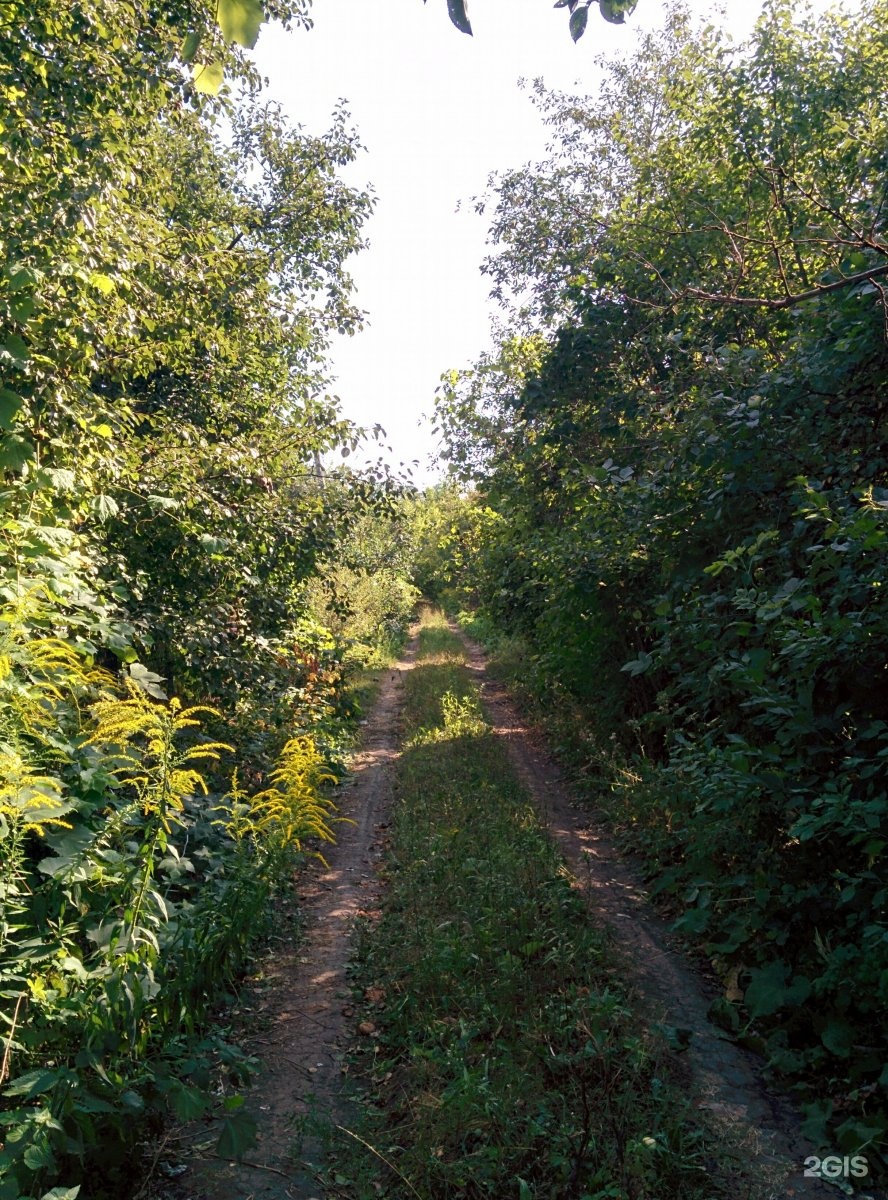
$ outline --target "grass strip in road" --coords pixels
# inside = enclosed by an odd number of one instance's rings
[[[417,666],[407,677],[403,757],[400,761],[388,859],[389,892],[382,919],[363,936],[357,981],[367,1004],[360,1029],[374,1048],[363,1057],[368,1080],[367,1121],[357,1132],[375,1152],[336,1178],[359,1196],[479,1197],[698,1200],[720,1194],[708,1179],[705,1140],[689,1114],[666,1051],[633,1014],[614,949],[595,925],[508,762],[504,746],[487,725],[459,643],[440,614],[427,613],[421,630]]]

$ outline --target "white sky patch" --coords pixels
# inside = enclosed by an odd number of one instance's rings
[[[325,129],[337,100],[344,98],[367,151],[347,173],[351,184],[372,184],[378,207],[366,230],[372,245],[349,264],[357,285],[357,304],[368,313],[368,327],[354,338],[337,338],[331,358],[344,414],[363,426],[379,423],[387,430],[391,466],[418,460],[413,477],[421,485],[438,476],[428,462],[434,446],[430,423],[420,419],[433,411],[435,389],[444,370],[469,366],[489,344],[489,324],[497,308],[488,298],[489,284],[479,270],[486,253],[487,218],[475,214],[470,199],[485,190],[489,173],[540,159],[547,141],[541,119],[517,80],[541,77],[553,89],[592,92],[597,82],[596,55],[619,56],[632,52],[640,32],[663,22],[664,0],[640,0],[635,14],[622,26],[607,25],[592,6],[586,34],[575,46],[569,38],[566,11],[553,11],[550,0],[472,0],[469,10],[475,37],[463,36],[450,23],[442,0],[314,0],[314,30],[287,33],[272,25],[263,31],[255,53],[258,66],[269,79],[271,97],[281,102],[290,119],[317,134]],[[757,0],[712,17],[740,39],[749,31],[761,7]],[[692,0],[688,7],[702,17],[714,12],[711,2]]]

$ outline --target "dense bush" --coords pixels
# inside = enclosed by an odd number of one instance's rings
[[[886,10],[879,2],[812,20],[777,1],[767,6],[749,46],[733,49],[713,30],[694,30],[681,10],[627,62],[605,64],[605,81],[596,97],[536,93],[554,135],[550,161],[502,176],[491,199],[496,250],[487,267],[512,319],[497,354],[446,380],[438,411],[452,463],[498,514],[476,572],[486,619],[524,638],[535,684],[586,712],[580,766],[597,777],[617,760],[606,806],[648,862],[656,887],[679,911],[678,928],[702,941],[726,983],[714,1013],[727,1028],[765,1048],[772,1067],[797,1088],[816,1137],[847,1150],[862,1147],[874,1164],[888,1124],[884,1031],[888,991],[884,856],[888,840],[886,646],[888,642],[888,461],[884,193],[888,155],[884,100]]]

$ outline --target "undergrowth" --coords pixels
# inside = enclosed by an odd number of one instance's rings
[[[255,1066],[219,1029],[220,1011],[288,894],[294,867],[319,843],[332,841],[336,816],[325,790],[335,779],[319,739],[304,731],[285,738],[259,785],[247,762],[232,770],[229,746],[210,738],[201,726],[220,717],[209,706],[183,706],[131,678],[122,684],[63,639],[35,635],[48,603],[35,591],[16,606],[0,607],[0,1108],[0,1200],[73,1197],[88,1186],[91,1200],[127,1195],[140,1172],[140,1155],[168,1121],[217,1116],[218,1153],[236,1156],[251,1143],[256,1126],[232,1091],[246,1082]],[[331,710],[326,727],[343,746],[355,735],[355,721]]]
[[[399,764],[388,866],[390,892],[381,922],[362,937],[356,987],[369,1007],[360,1028],[373,1045],[362,1061],[368,1075],[367,1119],[347,1170],[340,1156],[335,1183],[341,1187],[348,1174],[354,1196],[562,1197],[702,1200],[718,1193],[709,1180],[706,1139],[694,1125],[665,1051],[634,1017],[617,954],[604,932],[590,923],[587,909],[539,822],[529,798],[512,774],[503,748],[486,724],[458,642],[439,613],[424,615],[417,666],[407,677],[403,754]]]

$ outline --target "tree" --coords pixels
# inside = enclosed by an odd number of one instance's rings
[[[233,43],[248,48],[254,46],[263,22],[269,17],[283,15],[276,11],[269,12],[260,0],[220,0],[217,7],[218,33],[206,40],[203,33],[194,30],[188,35],[182,50],[183,61],[193,64],[195,83],[199,90],[214,95],[223,81],[225,65],[225,43]],[[587,27],[589,10],[597,3],[602,18],[611,23],[622,24],[635,8],[638,0],[558,0],[553,7],[569,9],[569,32],[575,43],[582,37]],[[467,0],[446,0],[448,14],[455,27],[465,34],[472,35]],[[287,15],[297,17],[301,24],[309,24],[307,13],[310,0],[300,0],[298,10],[294,15],[292,2]],[[198,50],[204,45],[199,59]]]
[[[377,503],[374,481],[344,476],[335,487],[317,478],[316,462],[330,448],[349,453],[360,436],[327,393],[326,349],[333,333],[360,327],[345,260],[360,244],[372,197],[340,179],[359,146],[344,111],[335,112],[328,133],[310,137],[262,99],[255,73],[238,47],[250,31],[223,27],[238,5],[219,4],[220,30],[203,0],[143,8],[120,0],[12,2],[0,18],[0,246],[0,473],[0,975],[5,1027],[0,1197],[37,1196],[88,1177],[94,1195],[119,1194],[138,1113],[196,1115],[209,1105],[207,1048],[191,1057],[216,992],[235,972],[305,829],[324,830],[321,753],[335,753],[342,650],[308,610],[305,585],[355,515]],[[215,96],[199,85],[199,70],[222,61],[230,85]],[[307,6],[296,0],[269,13],[298,20]]]
[[[582,769],[603,771],[618,745],[621,767],[606,788],[612,815],[646,857],[658,887],[682,909],[677,928],[699,939],[732,984],[716,1015],[729,1029],[757,1028],[773,1067],[798,1089],[814,1129],[848,1151],[884,1137],[888,1118],[877,1080],[882,1056],[863,1048],[886,1003],[873,984],[888,968],[884,945],[882,858],[888,841],[888,798],[880,765],[888,751],[884,653],[888,632],[884,550],[888,541],[888,449],[885,201],[887,172],[885,0],[814,18],[779,0],[767,6],[748,46],[733,48],[716,29],[696,30],[681,9],[627,61],[604,63],[605,83],[594,97],[536,92],[553,134],[549,160],[499,177],[490,205],[494,251],[486,267],[507,314],[497,352],[445,383],[439,411],[448,456],[464,477],[473,475],[499,519],[475,569],[487,615],[528,641],[527,654],[550,687],[547,706],[580,705],[588,721],[577,741]],[[826,1136],[831,1111],[844,1114]]]

